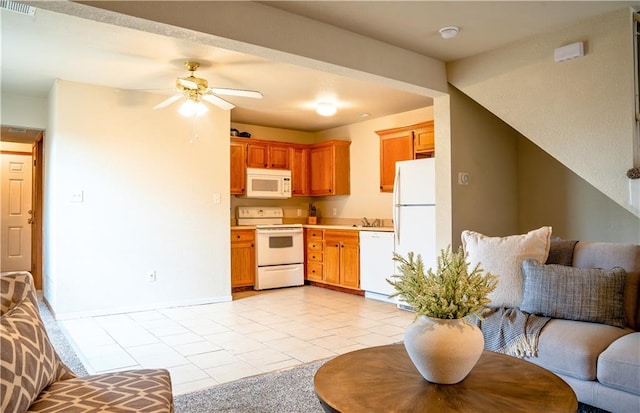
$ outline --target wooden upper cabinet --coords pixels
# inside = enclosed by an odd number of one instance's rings
[[[309,195],[309,150],[306,146],[300,145],[292,146],[290,153],[291,157],[290,163],[292,179],[292,196],[305,196]]]
[[[328,141],[323,143],[311,145],[309,151],[310,189],[310,195],[315,196],[340,195],[350,195],[350,154],[349,149],[351,141]]]
[[[290,144],[282,143],[252,141],[247,143],[247,156],[246,163],[247,167],[256,168],[290,169]]]
[[[243,195],[246,193],[246,156],[246,142],[231,139],[230,148],[230,194]]]
[[[425,126],[418,128],[413,131],[414,139],[414,148],[415,158],[426,157],[430,157],[434,156],[435,151],[434,128],[433,121],[422,124]]]
[[[393,190],[395,175],[395,163],[398,161],[413,159],[413,137],[410,130],[380,135],[380,192],[392,192]]]
[[[380,192],[392,192],[393,190],[395,175],[395,165],[397,161],[409,160],[433,156],[435,151],[434,140],[434,132],[433,121],[402,127],[384,130],[376,131],[380,138]]]

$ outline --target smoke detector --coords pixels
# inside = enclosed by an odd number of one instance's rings
[[[439,32],[443,39],[448,39],[456,37],[459,30],[459,28],[455,26],[448,26],[440,29],[439,28]]]

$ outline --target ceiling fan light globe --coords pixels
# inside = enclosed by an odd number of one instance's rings
[[[196,102],[188,98],[180,107],[177,112],[186,117],[201,116],[205,114],[209,109],[201,102]]]

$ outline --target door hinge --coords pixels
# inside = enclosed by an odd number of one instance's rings
[[[36,167],[37,165],[37,160],[35,159],[33,159],[33,166]]]

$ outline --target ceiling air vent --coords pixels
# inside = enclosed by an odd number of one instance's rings
[[[0,9],[3,9],[30,16],[35,16],[36,8],[31,6],[25,5],[14,1],[6,0],[0,0]]]

